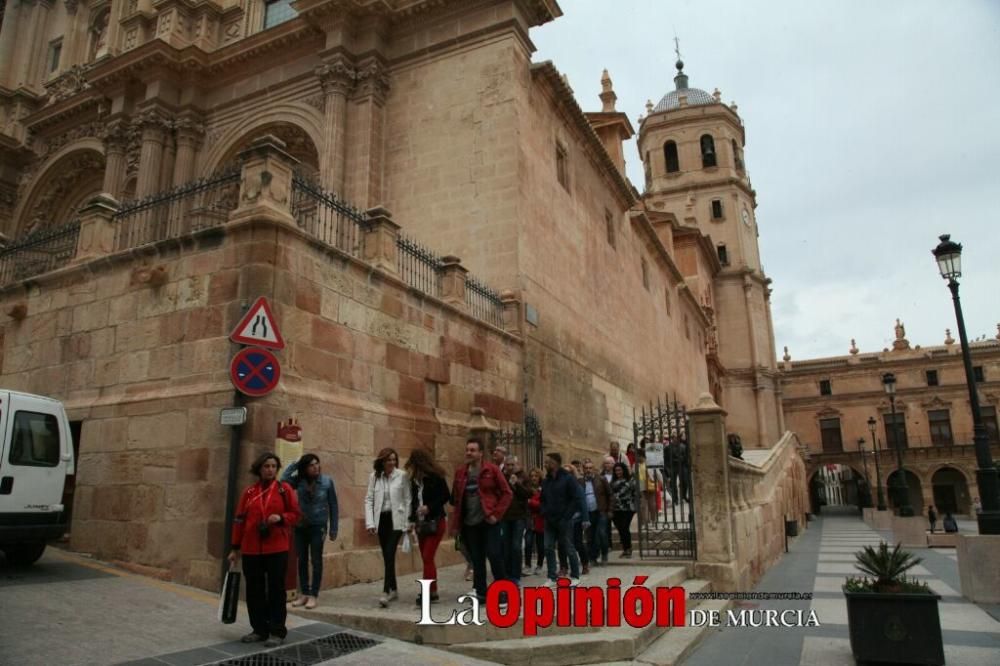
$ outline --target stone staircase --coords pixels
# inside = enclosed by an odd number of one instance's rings
[[[380,608],[376,600],[381,593],[381,581],[359,584],[324,592],[315,611],[293,610],[299,616],[447,650],[481,660],[504,664],[551,665],[643,661],[658,664],[677,664],[697,643],[710,628],[682,627],[631,627],[622,619],[620,627],[541,627],[535,637],[523,636],[523,618],[510,628],[501,629],[489,623],[482,608],[483,626],[418,625],[419,609],[415,603],[418,574],[399,576],[400,598],[387,609]],[[687,593],[712,591],[710,582],[690,577],[691,563],[621,560],[615,555],[610,566],[595,568],[581,580],[584,586],[604,585],[607,577],[621,578],[623,595],[637,575],[648,576],[644,584],[647,588],[683,586]],[[432,605],[432,617],[439,622],[468,607],[455,600],[472,588],[463,578],[464,566],[439,568],[440,602]],[[686,608],[725,610],[729,602],[711,600],[699,601],[688,599]],[[524,586],[542,585],[545,576],[527,576],[521,581]]]

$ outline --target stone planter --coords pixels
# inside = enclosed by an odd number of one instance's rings
[[[941,665],[945,663],[938,605],[941,596],[935,594],[852,592],[844,590],[846,600],[851,648],[856,663],[879,662],[885,663]]]

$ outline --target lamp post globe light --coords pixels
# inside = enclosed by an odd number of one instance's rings
[[[887,509],[881,479],[878,441],[876,433],[877,421],[872,415],[867,422],[872,438],[874,455],[876,470],[877,506],[877,510],[884,511]]]
[[[961,259],[962,245],[950,240],[950,235],[941,235],[939,244],[933,251],[942,278],[947,280],[953,299],[974,426],[974,445],[978,467],[976,472],[982,506],[982,510],[978,516],[979,534],[1000,534],[1000,480],[992,461],[986,429],[982,420],[969,347],[959,295],[959,284],[957,278],[961,277]]]
[[[894,373],[885,373],[882,378],[883,386],[890,400],[893,439],[897,455],[897,474],[898,478],[896,483],[898,515],[902,517],[909,517],[914,515],[909,498],[908,485],[903,466],[902,444],[900,440],[895,408],[896,379]]]

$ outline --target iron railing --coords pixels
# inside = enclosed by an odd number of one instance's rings
[[[499,295],[493,290],[476,278],[468,275],[466,281],[466,303],[469,313],[475,317],[499,328],[503,328],[503,305]]]
[[[0,251],[0,284],[7,284],[25,279],[54,270],[66,264],[75,257],[80,229],[80,220],[75,220],[60,226],[40,229],[16,240],[10,245]]]
[[[137,247],[180,236],[187,233],[224,224],[230,212],[238,207],[241,169],[240,165],[236,164],[222,168],[208,177],[197,179],[166,191],[151,195],[142,199],[125,203],[113,217],[115,225],[115,250],[122,250]]]
[[[523,420],[522,427],[505,430],[491,431],[492,449],[502,445],[507,450],[508,456],[517,458],[526,473],[535,468],[543,469],[543,438],[541,422],[533,409],[529,407],[526,394],[523,400]]]
[[[364,237],[368,224],[363,213],[340,199],[304,174],[296,172],[293,177],[291,211],[299,227],[307,233],[328,245],[336,248],[357,258],[362,258]]]
[[[397,266],[399,277],[410,286],[426,294],[439,298],[441,294],[441,276],[443,269],[443,261],[438,255],[414,241],[400,234],[397,238]]]

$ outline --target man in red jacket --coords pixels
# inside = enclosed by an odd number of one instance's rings
[[[452,503],[457,507],[453,514],[451,530],[454,535],[461,530],[461,538],[467,546],[472,562],[475,593],[481,603],[486,600],[486,562],[488,558],[495,581],[505,579],[502,544],[502,532],[501,521],[512,500],[512,492],[507,481],[496,465],[483,459],[483,444],[478,438],[468,438],[465,453],[466,463],[457,469],[452,489]]]

